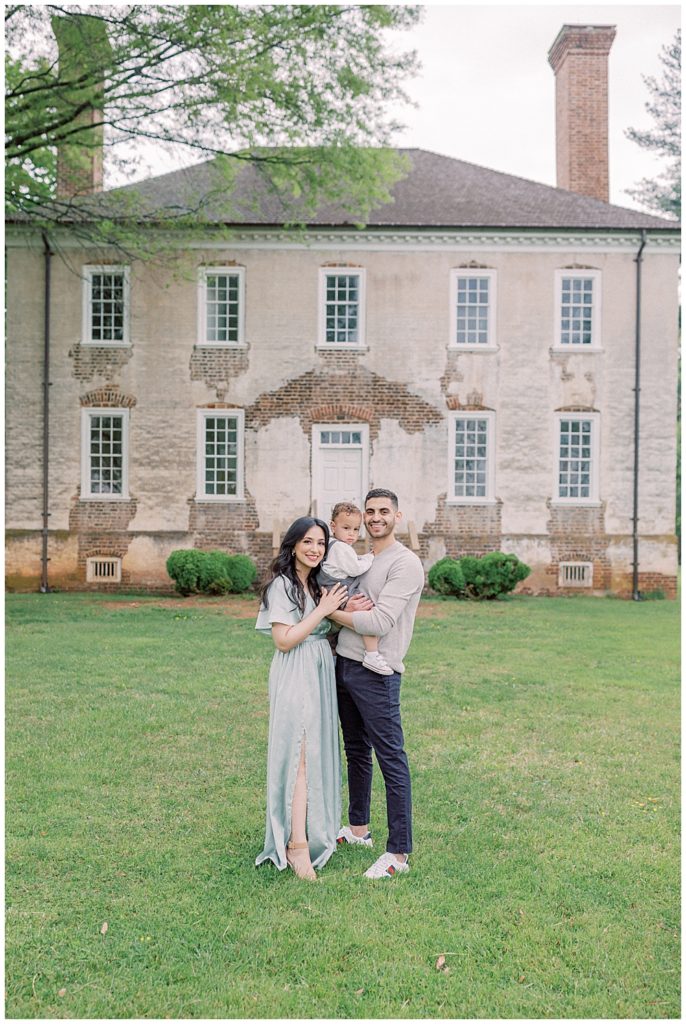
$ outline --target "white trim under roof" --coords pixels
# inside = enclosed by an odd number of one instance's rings
[[[314,227],[304,233],[290,234],[280,229],[257,228],[249,229],[237,226],[229,238],[212,239],[206,236],[195,239],[190,234],[184,238],[161,231],[158,238],[172,248],[195,250],[222,250],[224,257],[234,251],[267,249],[274,250],[311,250],[427,252],[431,251],[476,252],[496,249],[517,252],[538,252],[542,250],[571,253],[575,251],[614,252],[636,252],[641,242],[641,229],[574,229],[570,230],[533,228],[529,229],[428,228],[370,228],[359,230]],[[665,231],[647,228],[645,257],[660,253],[671,255],[680,252],[681,244],[678,229]],[[42,239],[36,229],[9,224],[7,228],[6,243],[8,248],[34,247],[42,255]],[[61,249],[101,249],[100,245],[75,238],[64,228],[50,233]]]

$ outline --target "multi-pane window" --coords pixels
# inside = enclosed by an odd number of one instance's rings
[[[233,499],[242,498],[243,482],[243,413],[240,409],[229,414],[210,410],[201,410],[199,414],[198,439],[198,493],[200,497],[208,499]]]
[[[559,499],[577,501],[591,500],[595,499],[597,468],[596,445],[597,418],[591,417],[563,416],[559,417],[559,443],[557,493]]]
[[[320,443],[323,445],[337,445],[341,444],[362,445],[362,436],[361,431],[351,430],[320,430]]]
[[[598,330],[599,319],[598,314],[600,278],[598,272],[571,273],[560,271],[558,275],[558,322],[557,339],[560,347],[599,347]]]
[[[205,267],[200,270],[199,282],[198,325],[199,345],[239,345],[243,343],[244,299],[244,270],[240,268]]]
[[[455,415],[452,419],[451,472],[451,498],[455,500],[478,501],[490,500],[493,495],[493,460],[492,456],[493,428],[493,414],[470,413]]]
[[[84,285],[83,322],[83,342],[87,344],[106,345],[128,345],[128,268],[111,266],[84,267],[83,279]]]
[[[93,498],[111,498],[126,497],[128,493],[128,410],[107,409],[83,409],[82,418],[82,496]]]
[[[451,344],[457,346],[472,347],[495,347],[495,293],[496,277],[494,271],[484,270],[465,270],[459,269],[452,272],[451,301]]]
[[[362,346],[364,340],[364,276],[362,271],[334,270],[321,272],[320,345]]]

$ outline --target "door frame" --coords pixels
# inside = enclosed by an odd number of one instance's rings
[[[369,423],[335,422],[337,423],[312,423],[311,459],[311,506],[312,514],[319,518],[319,511],[316,506],[322,465],[321,454],[321,446],[319,442],[318,432],[322,430],[342,430],[359,431],[362,436],[360,448],[362,452],[362,492],[360,498],[362,503],[369,487],[369,463],[370,455],[369,432]],[[355,445],[341,444],[335,445],[327,445],[326,448],[333,447],[348,450],[353,447],[359,448]]]

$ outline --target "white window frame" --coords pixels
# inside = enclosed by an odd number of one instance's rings
[[[196,475],[196,501],[219,503],[232,503],[244,501],[244,452],[245,448],[244,439],[245,414],[243,409],[221,409],[203,408],[197,410],[196,457],[197,470]],[[206,494],[205,489],[205,421],[209,418],[235,418],[237,422],[237,462],[236,495],[226,495]]]
[[[366,350],[366,268],[348,267],[319,267],[318,304],[318,329],[317,348],[329,351],[353,351]],[[358,276],[358,338],[356,342],[332,342],[326,340],[326,276]]]
[[[237,348],[246,347],[245,336],[245,268],[234,266],[200,266],[198,270],[197,305],[197,346],[215,348]],[[229,275],[238,277],[238,337],[236,341],[207,340],[207,277],[214,275]]]
[[[449,348],[461,351],[481,352],[486,351],[497,351],[496,339],[497,335],[497,271],[492,269],[464,268],[453,268],[450,272],[450,302],[449,321],[450,327]],[[488,335],[486,343],[457,343],[457,302],[458,278],[485,278],[489,280],[488,290],[489,294],[488,311]]]
[[[120,501],[129,499],[129,426],[130,410],[126,408],[100,407],[86,407],[81,409],[81,492],[80,497],[85,500],[110,501]],[[106,493],[92,493],[90,489],[91,484],[90,461],[90,421],[93,416],[122,416],[122,494]]]
[[[83,345],[112,348],[130,347],[130,267],[123,265],[104,265],[88,265],[82,267],[82,324],[81,341]],[[97,273],[123,273],[123,296],[124,300],[123,323],[123,339],[113,340],[93,339],[92,334],[92,290],[93,276]]]
[[[589,352],[597,352],[601,350],[602,274],[600,270],[589,270],[559,269],[555,272],[555,298],[554,351],[568,353]],[[592,279],[593,283],[593,295],[591,325],[591,343],[587,345],[579,343],[562,343],[562,278]]]
[[[600,467],[599,463],[600,455],[600,414],[596,412],[561,412],[555,414],[555,469],[552,504],[563,506],[593,506],[598,507],[600,504],[599,493]],[[590,493],[588,497],[559,497],[560,451],[560,440],[561,424],[562,420],[592,421],[591,440],[591,456]]]
[[[496,417],[495,412],[488,410],[460,410],[449,413],[448,446],[448,496],[447,503],[453,505],[488,505],[496,503],[495,492],[495,439]],[[455,494],[455,425],[457,420],[467,420],[470,419],[488,420],[487,439],[486,496],[464,496]]]

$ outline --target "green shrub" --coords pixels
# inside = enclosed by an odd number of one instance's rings
[[[257,568],[254,562],[247,555],[241,554],[235,554],[227,556],[228,576],[230,580],[232,593],[241,593],[250,589],[254,583],[257,577]]]
[[[166,564],[168,574],[174,580],[177,591],[185,596],[198,592],[219,595],[244,592],[251,587],[257,576],[257,568],[248,556],[239,554],[229,555],[221,551],[213,551],[207,552],[194,549],[188,550],[184,549],[172,552]]]
[[[480,600],[489,600],[497,598],[501,594],[513,591],[518,582],[527,578],[531,571],[529,566],[519,560],[516,555],[499,552],[492,552],[479,558],[471,556],[464,556],[459,563],[464,577],[466,594],[472,598]]]
[[[208,552],[201,552],[202,556],[201,566],[198,579],[198,589],[202,592],[216,595],[229,593],[232,589],[228,566],[229,557],[226,553],[219,551],[212,551]]]
[[[434,564],[428,574],[429,586],[439,594],[457,596],[463,596],[465,588],[465,579],[459,562],[449,557],[445,557]]]
[[[203,552],[193,549],[174,550],[169,556],[166,563],[166,568],[170,578],[174,580],[176,591],[185,596],[198,591],[198,580],[203,560]]]

